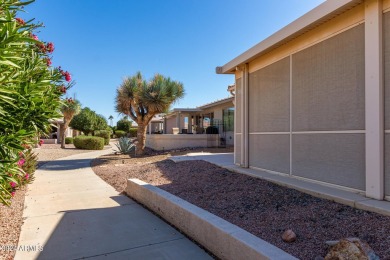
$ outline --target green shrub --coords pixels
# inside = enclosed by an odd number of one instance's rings
[[[104,138],[104,143],[105,145],[109,145],[110,139],[110,134],[111,134],[109,130],[97,130],[99,131],[95,131],[94,134],[96,136]]]
[[[66,137],[65,140],[65,144],[73,144],[73,138],[71,137]]]
[[[117,130],[119,130],[123,131],[127,133],[129,132],[132,125],[132,121],[131,121],[126,118],[122,119],[117,122]]]
[[[74,141],[74,146],[79,149],[96,150],[102,150],[104,147],[104,138],[91,136],[78,136],[74,138],[73,143]]]
[[[137,128],[131,128],[130,131],[130,137],[137,137]]]
[[[126,136],[126,132],[121,130],[117,130],[116,132],[115,130],[115,134],[117,138],[124,137]]]

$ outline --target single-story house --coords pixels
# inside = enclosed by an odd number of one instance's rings
[[[194,108],[176,108],[164,115],[158,115],[153,118],[149,125],[148,130],[149,135],[146,137],[146,146],[159,150],[168,149],[173,149],[185,147],[217,147],[234,146],[234,97],[232,96],[205,105]]]
[[[54,120],[50,120],[50,122],[52,125],[50,134],[46,137],[42,137],[44,144],[52,144],[61,143],[60,132],[60,127],[61,129],[63,123],[63,119],[52,119]],[[65,131],[65,137],[74,137],[80,135],[80,131],[75,130],[70,127],[68,127]]]
[[[164,118],[165,114],[161,113],[160,114],[156,114],[152,119],[148,126],[147,133],[150,134],[162,134],[163,132]]]
[[[390,199],[390,0],[328,0],[314,9],[224,65],[216,68],[218,74],[235,74],[235,164],[279,174],[363,193],[368,197],[380,200]]]

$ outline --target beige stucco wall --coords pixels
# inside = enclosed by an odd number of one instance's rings
[[[180,134],[176,135],[170,134],[165,134],[163,135],[158,134],[154,135],[147,135],[146,140],[146,146],[156,150],[167,150],[183,148],[192,147],[200,147],[217,146],[218,135],[212,136],[204,134],[200,135],[196,135],[192,134],[193,135]]]
[[[173,134],[173,132],[172,128],[177,127],[177,123],[176,119],[177,117],[176,115],[172,115],[172,116],[166,119],[166,129],[165,133],[168,134]],[[184,121],[185,115],[181,114],[181,120],[180,125],[182,130],[184,127]]]
[[[325,23],[313,30],[308,32],[301,36],[280,47],[275,49],[272,51],[249,63],[249,71],[250,73],[266,66],[284,58],[288,56],[311,46],[346,30],[364,22],[364,5],[362,4],[356,7],[337,17]],[[236,78],[239,74],[240,73],[236,73]]]
[[[166,119],[166,125],[165,134],[173,134],[172,128],[175,127],[176,127],[176,116],[173,116]]]
[[[249,62],[249,166],[346,187],[357,190],[365,190],[364,137],[364,48],[364,21],[365,13],[363,3],[333,19],[256,59]],[[235,74],[236,78],[235,135],[235,164],[242,164],[242,113],[242,71],[237,70]],[[277,77],[271,77],[273,65],[282,62],[284,70],[275,68]],[[313,66],[304,67],[306,58],[310,58],[310,54],[314,59]],[[390,1],[385,0],[383,9],[390,9]],[[324,131],[327,133],[316,133],[312,131]],[[319,73],[311,77],[309,73]],[[339,78],[342,85],[336,83]],[[281,80],[287,79],[287,84]],[[316,70],[316,64],[320,69]]]

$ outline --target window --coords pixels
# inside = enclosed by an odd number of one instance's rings
[[[226,132],[230,131],[234,131],[234,107],[232,107],[223,110],[223,121],[224,131]]]

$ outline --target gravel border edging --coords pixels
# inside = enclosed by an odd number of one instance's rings
[[[218,257],[222,259],[286,259],[296,259],[295,257],[244,230],[176,196],[138,179],[129,179],[127,182],[126,193],[131,197],[138,201],[192,238]]]

